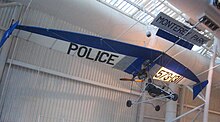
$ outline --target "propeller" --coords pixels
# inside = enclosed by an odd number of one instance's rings
[[[125,78],[120,78],[121,81],[132,81],[139,82],[143,82],[145,80],[137,79]]]

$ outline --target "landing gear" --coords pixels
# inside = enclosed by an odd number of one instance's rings
[[[148,83],[150,82],[146,83],[145,90],[146,91],[148,91],[149,95],[153,97],[158,97],[162,95],[163,96],[168,96],[165,98],[171,99],[169,100],[177,101],[178,99],[178,95],[176,93],[170,92],[167,90],[165,90],[165,87],[160,87],[152,83]]]
[[[131,107],[132,105],[132,101],[130,100],[129,99],[126,103],[127,108],[128,107]]]
[[[156,106],[155,107],[155,111],[160,111],[160,106],[158,105]]]
[[[131,100],[127,100],[126,105],[127,107],[131,107],[133,105]],[[155,109],[155,111],[160,111],[160,106],[158,105],[154,107]],[[152,105],[154,106],[153,103]]]
[[[178,95],[174,93],[173,95],[172,93],[172,99],[173,101],[177,101],[178,97]]]
[[[144,85],[146,86],[142,89],[141,88],[141,93],[137,100],[131,100],[133,101],[129,100],[131,99],[127,100],[126,105],[128,107],[132,107],[130,106],[135,105],[143,103],[151,104],[152,106],[153,107],[154,107],[155,111],[160,111],[160,105],[154,105],[153,102],[153,101],[162,99],[166,99],[174,101],[177,101],[178,99],[178,95],[172,91],[172,90],[168,88],[170,87],[165,86],[161,86],[154,83],[153,81],[154,80],[150,78],[146,78],[147,76],[147,72],[146,74],[143,70],[142,73],[139,74],[138,78],[143,80],[147,80],[146,81]],[[145,94],[147,91],[148,93],[151,97],[152,98],[146,99],[141,99],[142,97],[146,97]],[[135,79],[133,77],[133,80],[129,80],[132,81]],[[126,78],[125,80],[127,80]]]

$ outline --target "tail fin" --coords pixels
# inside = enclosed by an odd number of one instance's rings
[[[1,48],[3,44],[4,44],[7,39],[8,37],[9,39],[9,37],[12,33],[15,28],[16,28],[19,23],[19,21],[17,21],[17,22],[10,26],[11,27],[7,30],[5,32],[0,42],[0,48]]]
[[[208,83],[208,80],[201,82],[194,85],[193,88],[193,99],[195,99],[198,94],[205,88]]]

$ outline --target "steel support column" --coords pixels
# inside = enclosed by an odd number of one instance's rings
[[[184,110],[184,106],[185,94],[185,87],[184,85],[181,89],[181,91],[179,97],[179,115],[182,115]],[[180,119],[179,122],[183,122],[184,121]],[[181,96],[180,97],[180,95],[181,95]]]
[[[139,115],[137,119],[139,120],[136,122],[144,122],[144,118],[145,108],[145,103],[140,103],[138,106],[138,113],[139,111],[138,115]],[[140,101],[145,101],[146,99],[146,91],[144,91],[142,95],[141,93],[141,96]],[[143,82],[142,85],[143,86],[141,86],[143,90],[145,90],[145,86]]]
[[[177,101],[174,101],[170,100],[170,101],[166,103],[166,109],[165,122],[171,122],[175,117],[176,119],[177,109]],[[169,85],[170,89],[174,91],[175,92],[179,91],[178,90],[176,86],[174,85],[176,84],[170,83]]]
[[[217,38],[214,38],[214,44],[213,49],[214,53],[211,59],[209,69],[212,69],[210,70],[209,71],[208,76],[208,80],[209,82],[206,88],[205,101],[206,101],[205,104],[204,109],[203,122],[208,122],[208,117],[209,105],[210,97],[211,89],[212,81],[213,71],[212,67],[216,64],[215,63],[217,48],[217,40],[218,42]]]

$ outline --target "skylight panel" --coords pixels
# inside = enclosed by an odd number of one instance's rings
[[[119,8],[121,10],[123,6],[124,6],[128,3],[124,1],[118,6],[118,10]]]
[[[154,5],[152,1],[151,4],[150,3],[147,7],[146,5],[146,10],[149,11],[150,11],[155,8],[155,3]]]
[[[187,26],[191,27],[193,26],[186,22],[186,19],[188,19],[188,16],[172,5],[166,0],[96,0],[98,1],[105,4],[106,5],[112,7],[116,10],[117,10],[131,18],[137,21],[138,21],[144,25],[149,25],[157,15],[158,14],[161,12],[162,12],[175,19],[181,22],[186,24]],[[211,38],[213,37],[213,34],[206,30],[204,32],[200,31],[202,34]],[[208,53],[201,53],[203,55],[211,57],[210,56],[211,53],[209,51],[202,51]],[[193,49],[195,51],[197,50],[195,46]],[[204,50],[206,50],[205,49],[201,47]],[[199,51],[197,52],[200,53]]]
[[[171,10],[172,11],[170,8],[166,8],[163,12],[167,14],[168,15],[170,15]]]
[[[130,6],[132,5],[127,3],[121,10],[125,12],[129,7],[132,7]]]
[[[138,11],[134,16],[133,14],[133,18],[138,18],[142,12],[143,11]]]
[[[118,0],[115,4],[114,6],[117,7],[122,3],[123,3],[124,0]]]
[[[181,16],[175,12],[174,11],[171,15],[170,13],[170,16],[176,19],[177,19]]]
[[[158,11],[159,11],[166,5],[162,4],[155,9]]]
[[[165,11],[169,8],[166,6],[165,6],[158,11],[163,12],[167,14]]]
[[[141,12],[140,11],[140,15],[139,13],[137,17],[136,16],[137,20],[138,20],[142,19],[146,14],[147,13]]]
[[[137,4],[139,5],[140,5],[140,6],[152,1],[148,0],[139,0],[141,1]]]
[[[163,3],[159,1],[155,3],[154,4],[154,9],[156,9],[159,5],[159,4],[163,5],[160,3]]]
[[[132,2],[138,5],[139,5],[144,1],[140,0],[131,0]]]
[[[143,20],[143,21],[145,24],[147,20],[151,18],[150,14],[149,16],[148,14]]]
[[[150,16],[151,17],[144,22],[146,24],[151,23],[154,19],[154,18]]]
[[[168,7],[172,9],[172,10],[178,12],[176,13],[181,13],[181,11],[169,3],[170,2],[165,1],[164,4]]]
[[[173,13],[176,13],[170,9],[169,10],[168,12],[167,10],[167,14],[171,16]]]
[[[152,1],[148,1],[144,6],[143,4],[143,7],[148,8],[150,7],[148,6],[151,6],[153,2]]]
[[[110,3],[110,5],[114,5],[117,1],[118,0],[112,0]]]
[[[145,13],[141,13],[139,17],[138,16],[137,20],[142,20],[148,15]]]
[[[128,14],[133,16],[138,10],[138,9],[132,6],[131,10],[128,12]]]
[[[110,0],[105,0],[105,2],[110,3],[112,1]]]
[[[129,13],[127,14],[131,15],[138,9],[133,6],[131,4],[125,11],[125,13]],[[133,12],[132,13],[132,11],[133,11]]]

